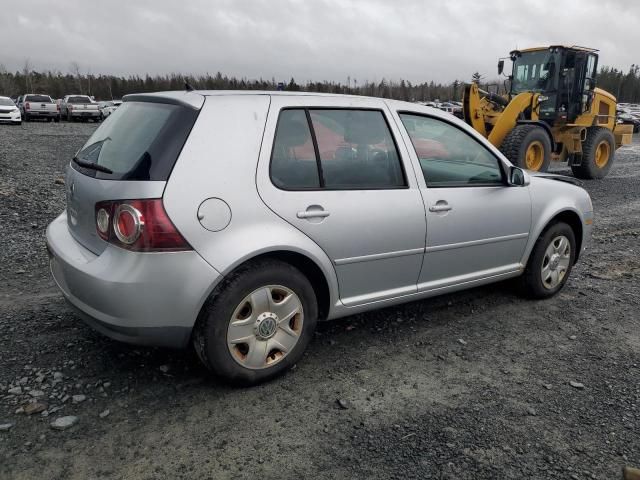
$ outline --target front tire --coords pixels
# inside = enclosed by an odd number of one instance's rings
[[[505,138],[500,146],[500,151],[516,166],[533,171],[545,172],[549,168],[551,156],[551,143],[548,133],[541,127],[536,125],[526,124],[522,124],[515,127]]]
[[[548,227],[540,236],[536,242],[532,251],[522,279],[524,294],[529,297],[541,299],[553,296],[563,288],[569,278],[576,256],[576,244],[574,232],[570,226],[563,222],[557,222]]]
[[[586,138],[582,145],[582,161],[580,165],[572,165],[572,172],[577,178],[586,179],[600,179],[605,177],[613,165],[615,153],[615,139],[613,134],[609,129],[602,127],[591,127],[587,129]]]
[[[299,361],[312,337],[317,322],[318,312],[317,300],[312,285],[304,274],[290,264],[275,260],[263,260],[245,265],[229,276],[211,295],[200,314],[193,332],[193,345],[200,359],[211,371],[229,382],[242,385],[253,385],[270,379],[282,373]]]

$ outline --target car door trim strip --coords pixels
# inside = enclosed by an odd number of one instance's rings
[[[337,265],[343,265],[355,263],[385,259],[411,255],[424,254],[424,248],[416,248],[412,249],[375,254],[337,259],[333,261]]]
[[[439,245],[427,247],[425,249],[425,253],[453,249],[461,248],[478,245],[482,245],[490,243],[496,243],[506,241],[519,239],[528,237],[529,233],[520,233],[509,235],[489,238],[456,243]]]

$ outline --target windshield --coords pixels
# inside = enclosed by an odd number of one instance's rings
[[[43,103],[53,103],[50,97],[46,95],[26,95],[24,101]]]
[[[514,61],[513,68],[512,93],[521,93],[526,91],[539,92],[546,92],[555,90],[557,85],[557,77],[559,61],[558,57],[558,53],[552,53],[546,49],[538,51],[521,53]]]
[[[68,98],[67,103],[76,104],[88,104],[92,103],[91,99],[89,97],[81,96],[73,96]]]
[[[76,155],[77,160],[98,164],[114,172],[108,173],[85,168],[74,163],[72,166],[86,175],[109,180],[167,180],[168,177],[197,116],[197,111],[179,105],[142,102],[125,102],[106,119]]]
[[[0,106],[15,106],[13,101],[8,98],[0,98]]]

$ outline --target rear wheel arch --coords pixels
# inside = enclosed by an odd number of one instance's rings
[[[309,257],[301,253],[290,250],[275,250],[258,254],[235,265],[224,275],[226,277],[252,264],[272,259],[284,262],[297,268],[311,283],[316,296],[318,307],[318,319],[323,320],[327,318],[331,305],[331,293],[328,279],[319,264]],[[226,283],[223,278],[213,289],[207,296],[200,308],[200,313],[204,308],[208,298],[215,294],[217,290],[224,288]]]

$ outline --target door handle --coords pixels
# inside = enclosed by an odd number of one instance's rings
[[[331,213],[325,210],[305,210],[307,211],[303,211],[297,212],[297,218],[301,219],[318,218],[325,218],[329,216],[330,214]]]
[[[452,208],[447,202],[443,201],[439,201],[434,205],[430,207],[429,206],[429,211],[432,212],[444,212],[452,210]]]

